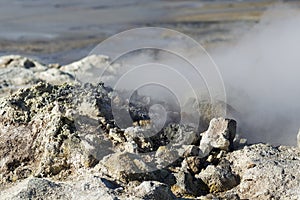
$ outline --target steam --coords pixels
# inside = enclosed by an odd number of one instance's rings
[[[280,6],[271,9],[267,11],[260,22],[248,33],[244,36],[235,44],[229,47],[219,49],[213,53],[213,57],[218,65],[225,83],[228,101],[226,102],[234,107],[239,113],[239,123],[240,131],[251,143],[258,142],[265,142],[275,144],[295,145],[297,132],[300,126],[300,25],[300,13],[290,8]]]
[[[225,84],[227,102],[234,111],[233,117],[238,121],[238,132],[251,143],[263,142],[275,145],[281,144],[286,145],[296,145],[296,136],[300,126],[300,27],[300,13],[291,8],[281,6],[269,9],[258,23],[247,33],[232,44],[213,50],[210,54],[217,64]],[[182,104],[196,91],[196,96],[202,99],[210,99],[211,90],[223,92],[218,81],[217,72],[205,53],[200,54],[181,38],[177,39],[166,35],[162,44],[156,44],[160,47],[171,45],[172,49],[177,49],[185,55],[187,59],[201,64],[201,71],[203,76],[198,76],[189,63],[183,62],[175,55],[162,51],[144,51],[123,57],[115,60],[122,65],[114,65],[113,71],[108,70],[102,77],[106,84],[114,85],[122,80],[126,80],[119,84],[120,89],[134,88],[135,84],[142,86],[142,82],[149,79],[155,82],[162,82],[166,87],[156,87],[158,85],[144,86],[139,89],[146,95],[153,94],[161,98],[175,98],[175,104],[180,106],[182,112]],[[105,54],[112,58],[109,52],[116,49],[125,48],[120,52],[125,52],[125,49],[135,49],[137,41],[135,35],[130,39],[120,40],[116,37],[114,45],[101,45],[91,53]],[[149,42],[144,39],[145,44],[151,44],[158,34],[151,35],[151,30]],[[149,34],[149,30],[145,29],[138,33],[144,38]],[[164,66],[171,66],[175,71],[170,70]],[[133,70],[132,66],[143,66]],[[187,84],[187,80],[191,83],[192,89]],[[217,92],[213,98],[218,99]],[[228,113],[228,117],[232,117],[232,113]],[[93,75],[99,73],[94,71]],[[150,63],[160,63],[156,65]],[[179,72],[179,76],[174,72]],[[171,91],[171,95],[166,95]],[[146,63],[151,65],[142,65]]]

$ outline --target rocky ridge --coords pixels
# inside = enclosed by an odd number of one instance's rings
[[[101,56],[93,56],[66,66],[52,65],[46,66],[28,58],[17,56],[0,57],[0,74],[1,78],[0,99],[0,199],[300,199],[300,149],[295,147],[280,146],[276,147],[266,144],[258,144],[246,145],[245,140],[240,138],[236,132],[236,121],[232,119],[206,117],[211,118],[206,131],[200,132],[192,127],[174,122],[166,124],[162,130],[156,131],[151,124],[146,97],[137,96],[131,104],[123,104],[126,100],[121,95],[114,96],[113,90],[102,83],[96,84],[79,84],[73,71],[89,69],[99,62],[106,66],[108,58]],[[112,101],[120,102],[118,113],[128,110],[133,121],[125,130],[116,124],[111,105]],[[213,106],[202,106],[202,109],[211,109]]]

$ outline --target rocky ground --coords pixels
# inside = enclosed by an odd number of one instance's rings
[[[0,199],[300,199],[300,149],[296,147],[280,146],[275,147],[268,144],[246,144],[246,139],[240,139],[236,130],[237,122],[232,119],[226,119],[217,116],[216,107],[203,102],[199,109],[206,114],[201,120],[202,128],[196,130],[193,126],[177,123],[175,112],[163,129],[157,131],[152,123],[148,111],[151,100],[144,96],[136,95],[130,104],[126,104],[127,99],[122,99],[122,95],[102,83],[94,84],[81,84],[77,82],[75,72],[88,70],[96,64],[103,67],[109,62],[106,56],[92,56],[78,62],[63,66],[57,65],[44,65],[28,58],[17,56],[0,57],[0,188]],[[112,110],[111,102],[118,104],[118,114],[129,110],[132,121],[124,122],[127,128],[121,128],[117,125]]]

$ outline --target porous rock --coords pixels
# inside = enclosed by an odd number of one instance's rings
[[[16,91],[20,88],[24,88],[29,87],[35,84],[40,81],[43,81],[54,84],[61,84],[66,82],[70,82],[74,81],[74,77],[72,75],[62,71],[56,68],[51,68],[36,61],[22,56],[13,55],[9,56],[4,56],[0,57],[0,96],[6,96]]]
[[[300,185],[300,176],[299,172],[300,166],[300,152],[298,148],[282,146],[278,147],[272,147],[271,145],[263,144],[257,144],[255,145],[247,146],[240,150],[234,151],[226,155],[226,159],[232,164],[230,166],[232,171],[240,177],[240,184],[229,191],[231,191],[239,195],[241,199],[299,199],[300,195],[299,191]]]
[[[207,131],[202,134],[192,126],[175,123],[168,124],[159,132],[147,132],[150,123],[148,109],[152,99],[135,94],[131,104],[121,95],[112,95],[113,90],[102,83],[94,85],[90,84],[78,85],[74,83],[57,85],[45,83],[46,81],[56,83],[73,82],[75,74],[94,76],[90,73],[100,64],[100,70],[110,62],[107,57],[93,56],[67,66],[47,66],[21,56],[0,57],[0,97],[0,119],[0,199],[28,198],[35,199],[117,199],[127,199],[156,198],[156,194],[172,194],[167,190],[168,186],[178,198],[217,199],[299,199],[300,178],[299,174],[300,164],[300,155],[299,148],[282,146],[276,147],[264,144],[246,145],[245,141],[235,138],[235,121],[221,118],[213,119]],[[200,102],[199,107],[192,107],[191,111],[201,109],[200,130],[204,131],[212,117],[224,116],[217,111],[222,111],[224,107]],[[122,115],[113,117],[111,105],[112,102],[119,106],[118,113],[129,112],[133,120],[126,121],[125,133],[118,125],[117,120],[122,121]],[[118,65],[110,66],[106,78],[115,75]],[[21,87],[15,94],[7,95]],[[156,164],[162,164],[158,171]],[[234,143],[236,150],[231,152]],[[300,132],[297,139],[299,144]],[[136,189],[135,193],[129,193]],[[150,155],[154,155],[154,160]]]
[[[28,181],[28,182],[25,188],[21,190],[18,194],[11,198],[15,200],[28,199],[71,199],[69,194],[64,191],[67,190],[67,186],[63,184],[57,183],[44,179],[37,178],[33,178]]]
[[[0,167],[1,175],[1,184],[5,184],[26,178],[31,175],[42,177],[53,176],[57,175],[62,178],[69,173],[76,172],[76,170],[82,167],[87,167],[95,165],[101,158],[98,149],[103,147],[104,138],[99,129],[95,131],[91,125],[88,126],[94,130],[91,132],[87,127],[83,136],[77,131],[78,126],[74,122],[74,116],[68,114],[68,110],[73,109],[78,105],[72,101],[78,97],[74,91],[74,86],[68,84],[56,86],[42,82],[28,89],[22,89],[9,97],[0,99],[0,135],[1,163]],[[101,93],[97,100],[102,102],[102,106],[97,111],[107,118],[111,115],[105,111],[105,98],[101,97],[107,95],[107,93]],[[92,107],[98,104],[91,104]]]
[[[239,184],[239,177],[233,173],[230,167],[230,163],[228,161],[224,160],[223,159],[223,163],[221,163],[217,166],[211,165],[207,166],[207,168],[199,173],[196,177],[201,179],[204,183],[206,183],[209,188],[210,192],[213,193],[225,191],[230,189],[234,187]]]
[[[136,180],[140,180],[140,181],[148,179],[154,179],[154,175],[151,172],[155,170],[155,168],[152,168],[149,164],[144,161],[142,157],[136,154],[131,153],[127,152],[116,152],[116,153],[108,155],[102,159],[99,165],[100,170],[105,174],[118,180],[126,183],[130,181]]]
[[[213,118],[210,122],[210,124],[208,130],[203,133],[202,132],[202,137],[200,143],[200,147],[201,153],[203,157],[207,156],[213,148],[216,148],[228,151],[229,149],[233,147],[233,141],[235,137],[236,131],[236,123],[235,121],[231,119],[217,118]]]

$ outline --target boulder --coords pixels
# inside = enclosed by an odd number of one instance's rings
[[[32,59],[20,56],[12,56],[4,56],[0,57],[0,96],[6,96],[16,91],[20,88],[26,88],[31,86],[35,84],[40,81],[43,81],[54,84],[61,84],[67,82],[73,82],[75,78],[71,75],[56,68],[52,68],[42,64]]]
[[[207,168],[195,176],[200,179],[209,187],[209,191],[212,193],[222,192],[230,189],[234,187],[239,184],[239,177],[233,173],[230,167],[230,163],[228,161],[224,160],[223,159],[223,164],[222,162],[218,165],[217,166],[211,165],[207,166]]]
[[[229,150],[233,147],[233,141],[235,137],[236,131],[236,123],[235,121],[231,119],[217,118],[213,118],[210,122],[210,124],[208,130],[203,133],[202,132],[202,137],[200,143],[201,156],[204,157],[208,155],[214,147],[215,148],[220,149],[228,151]]]
[[[56,199],[75,200],[98,199],[113,200],[117,199],[117,196],[121,196],[122,187],[115,183],[106,179],[100,178],[96,176],[92,176],[90,173],[84,172],[81,176],[77,176],[70,181],[63,182],[59,181],[42,178],[29,178],[16,183],[13,187],[7,188],[1,188],[0,193],[1,199],[6,200],[15,200],[28,199],[37,200],[44,199],[49,200]]]
[[[74,116],[68,111],[77,109],[77,104],[72,101],[74,100],[82,98],[74,92],[74,86],[68,84],[57,86],[40,82],[40,83],[27,89],[22,89],[11,96],[0,99],[0,146],[1,152],[0,156],[1,162],[0,169],[1,175],[0,184],[5,184],[26,178],[32,175],[40,177],[57,176],[61,178],[73,173],[77,173],[78,169],[84,167],[93,167],[103,156],[103,151],[107,155],[110,144],[108,139],[105,138],[101,129],[95,128],[95,124],[91,123],[87,123],[84,129],[79,130],[80,126],[76,125]],[[105,107],[105,96],[108,94],[99,90],[102,96],[97,98],[101,101],[103,106],[99,109],[95,103],[90,105],[95,107],[99,113],[106,117],[106,112],[102,112]],[[83,88],[80,94],[85,96]]]
[[[37,178],[33,178],[28,181],[28,182],[26,186],[17,194],[12,198],[13,200],[30,199],[46,199],[50,200],[51,199],[71,199],[71,196],[67,193],[65,191],[71,188],[67,188],[64,184],[56,183],[55,182],[44,179]]]
[[[197,143],[198,140],[199,142],[200,137],[194,127],[188,126],[190,125],[180,124],[176,124],[172,123],[163,129],[161,134],[166,138],[167,142],[168,142],[175,145],[188,145]]]
[[[90,83],[96,83],[99,81],[99,77],[101,74],[102,75],[101,80],[107,83],[115,78],[114,76],[116,76],[118,70],[117,69],[122,66],[115,64],[112,66],[110,65],[111,61],[109,57],[102,55],[91,55],[72,63],[60,67],[60,71],[61,70],[68,73],[73,75],[79,81],[85,83],[89,82]],[[106,72],[103,74],[104,70]],[[95,76],[96,73],[98,76]]]
[[[152,172],[156,169],[152,168],[149,164],[144,161],[142,157],[137,154],[135,154],[127,152],[116,152],[105,157],[100,161],[99,166],[98,166],[103,173],[119,181],[126,183],[130,182],[128,181],[138,180],[142,181],[143,180],[155,179],[155,178]]]
[[[300,177],[299,173],[300,165],[300,150],[295,147],[287,147],[285,146],[275,147],[265,144],[254,144],[256,145],[247,146],[242,149],[228,153],[225,157],[231,164],[230,165],[232,172],[236,174],[240,177],[240,184],[229,191],[238,194],[241,199],[299,199],[300,195],[299,191],[300,185]]]

